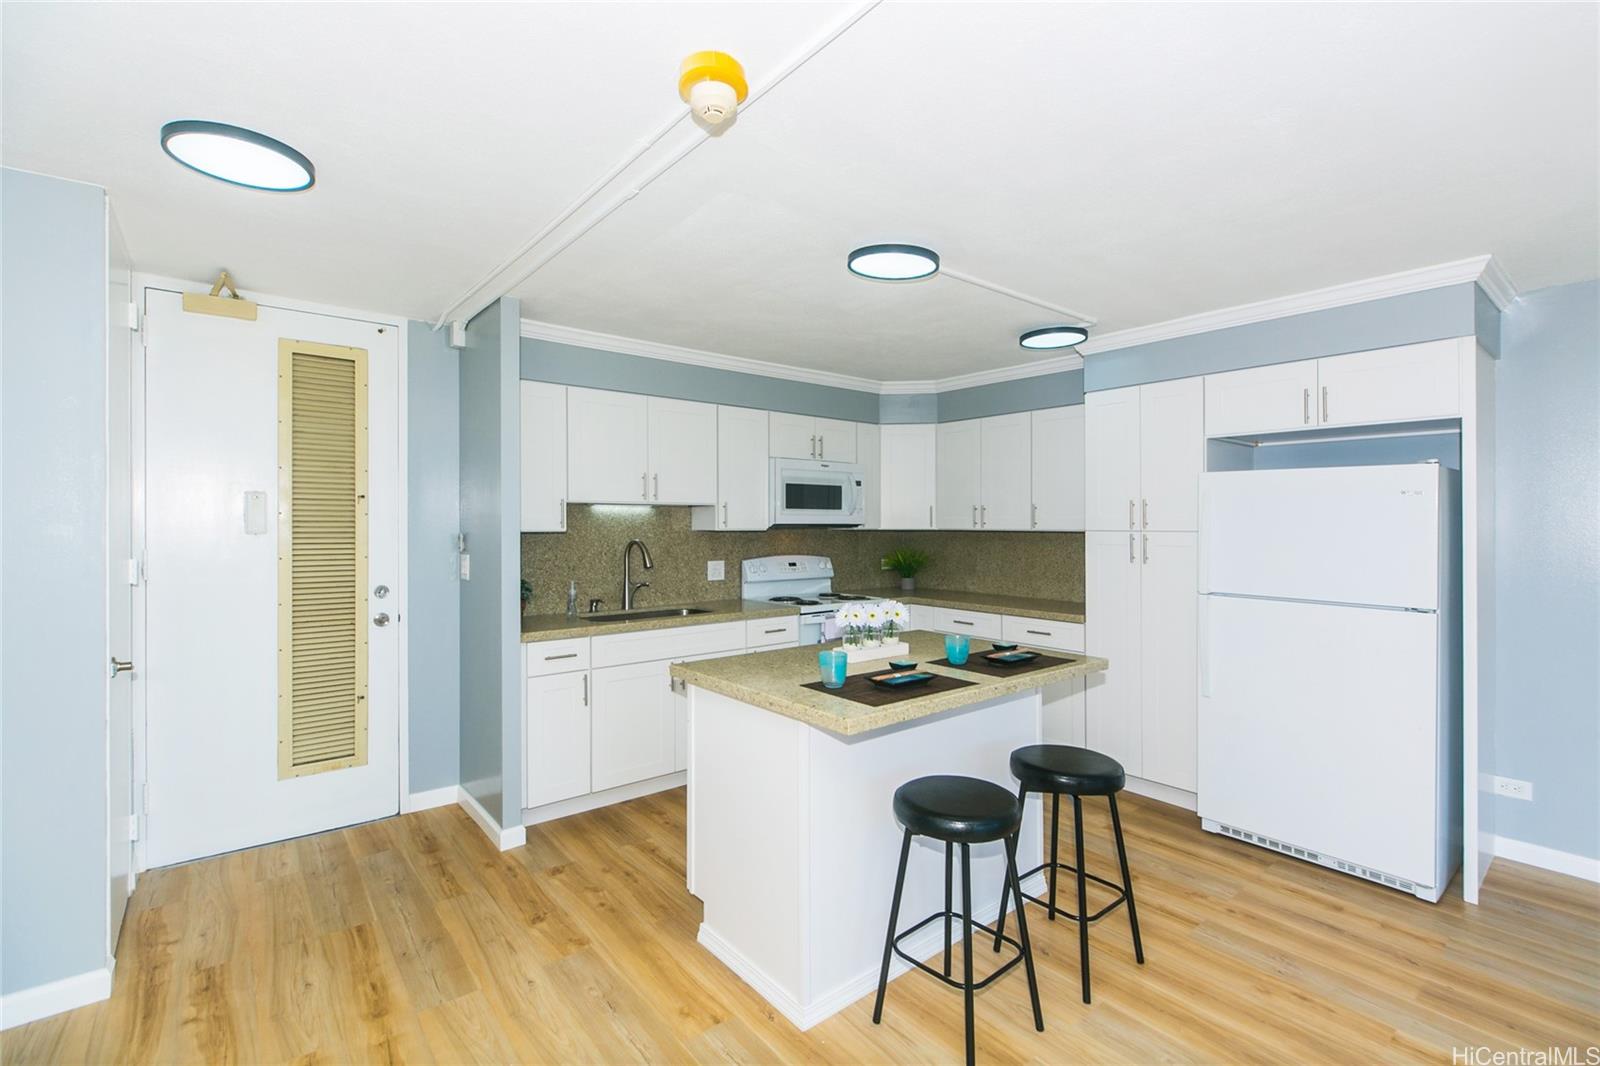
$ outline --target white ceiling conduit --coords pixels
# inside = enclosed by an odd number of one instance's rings
[[[569,221],[607,187],[665,138],[690,114],[687,108],[678,108],[673,115],[542,228],[441,313],[433,325],[435,331],[450,321],[467,321],[532,276],[714,136],[708,132],[694,138],[645,173],[626,192],[613,199],[557,245],[523,265],[553,233]],[[866,0],[781,65],[776,72],[750,94],[740,106],[741,115],[757,104],[765,95],[817,55],[878,6],[881,0]]]
[[[1071,321],[1071,323],[1087,327],[1096,324],[1096,318],[1082,313],[979,278],[941,265],[939,275],[1053,312]]]

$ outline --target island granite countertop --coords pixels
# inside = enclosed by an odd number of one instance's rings
[[[646,604],[635,609],[635,616],[657,610],[698,609],[706,613],[649,618],[637,616],[615,621],[599,622],[586,620],[586,615],[571,616],[563,613],[523,615],[521,621],[521,641],[525,643],[593,636],[602,636],[641,631],[796,615],[799,609],[791,605],[745,600],[717,600],[675,604]],[[607,615],[621,612],[601,612]]]
[[[909,699],[875,708],[823,691],[802,687],[819,678],[817,652],[822,649],[815,645],[673,664],[670,675],[692,685],[841,735],[852,736],[1038,687],[1109,668],[1104,658],[1073,655],[1073,662],[1000,678],[931,663],[945,655],[943,635],[914,631],[903,634],[920,669],[973,682],[970,686]],[[854,675],[886,669],[887,659],[852,663],[847,673]],[[1045,652],[1058,657],[1064,653]]]
[[[894,600],[906,604],[961,610],[972,610],[1081,624],[1085,623],[1085,604],[1081,601],[999,595],[990,593],[949,591],[920,588],[910,592],[895,590],[875,590],[864,594]]]

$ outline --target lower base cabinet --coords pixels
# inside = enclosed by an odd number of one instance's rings
[[[525,708],[539,708],[541,713],[526,715],[526,745],[527,757],[525,806],[534,807],[583,795],[591,791],[590,741],[591,737],[590,677],[587,670],[529,678],[525,682]]]
[[[593,669],[592,748],[592,791],[598,791],[674,772],[678,767],[677,719],[670,682],[668,660]]]

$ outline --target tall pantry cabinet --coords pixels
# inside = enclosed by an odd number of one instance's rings
[[[1196,730],[1198,479],[1204,464],[1204,381],[1197,377],[1088,393],[1085,398],[1086,440],[1086,651],[1109,659],[1110,669],[1089,679],[1086,695],[1086,745],[1120,761],[1129,775],[1191,793],[1196,789]]]

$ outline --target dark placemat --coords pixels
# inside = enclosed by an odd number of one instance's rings
[[[871,707],[880,707],[911,699],[970,686],[976,682],[936,674],[928,683],[892,688],[876,685],[867,680],[867,674],[848,676],[843,687],[835,689],[828,688],[819,681],[805,684],[801,687],[820,691]]]
[[[932,664],[989,676],[999,677],[1014,676],[1049,667],[1073,663],[1081,660],[1075,657],[1058,657],[1040,654],[1038,658],[1025,663],[1010,665],[1000,665],[986,662],[979,651],[973,649],[964,665],[955,665],[946,658],[932,660]],[[1020,648],[1017,650],[1034,650]]]

